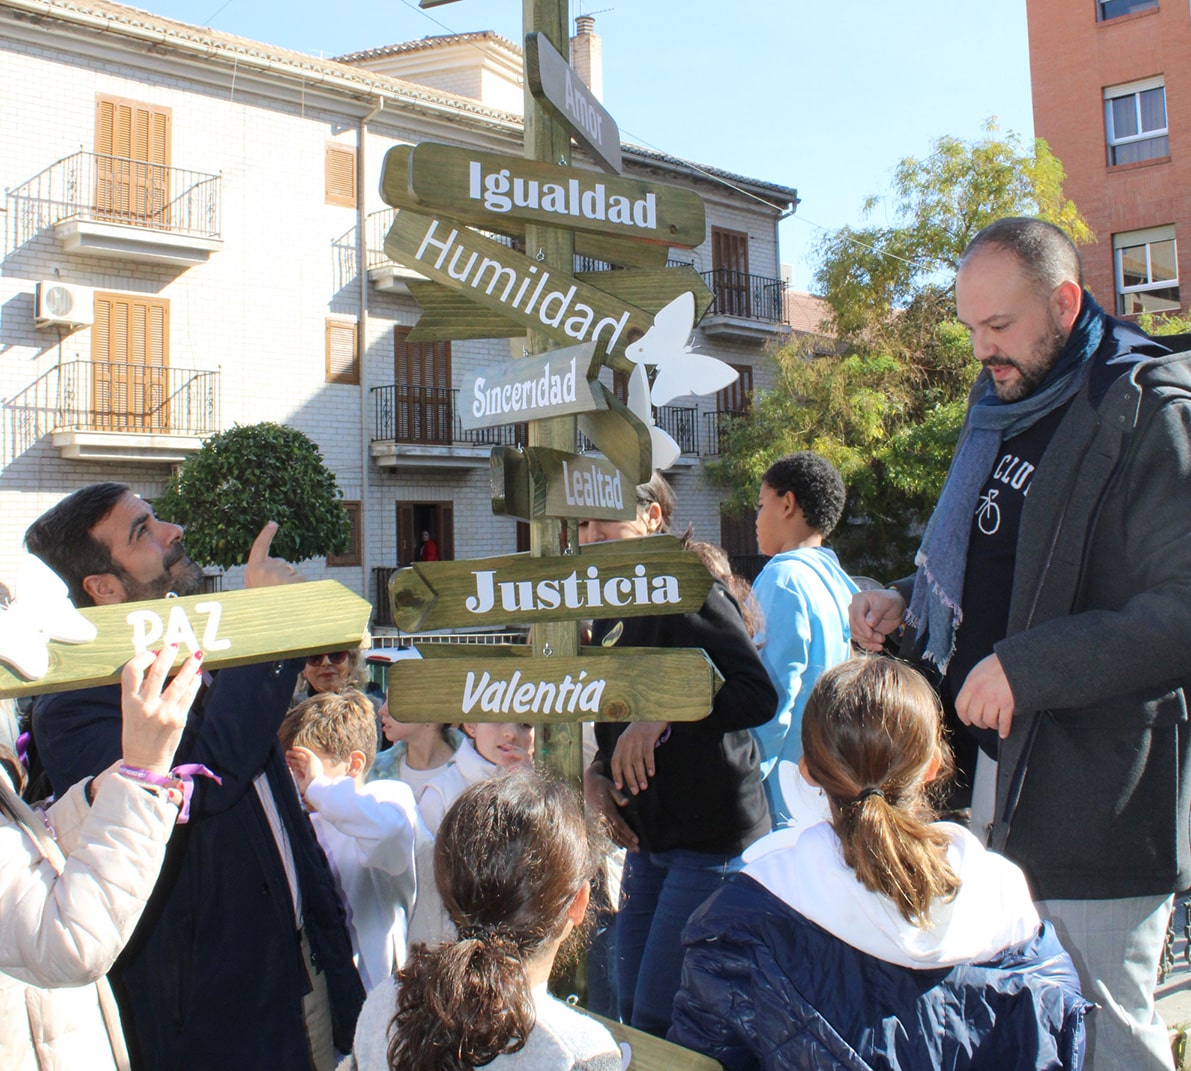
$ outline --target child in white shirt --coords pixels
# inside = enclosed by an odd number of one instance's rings
[[[390,716],[387,700],[378,711],[384,738],[392,745],[379,752],[367,776],[369,782],[384,778],[403,780],[412,788],[415,800],[420,802],[426,785],[454,761],[454,755],[463,735],[447,723],[417,723],[397,721]]]
[[[358,690],[341,693],[321,693],[294,707],[283,721],[278,733],[290,768],[336,879],[346,911],[357,967],[366,990],[389,977],[405,959],[408,920],[413,910],[417,888],[416,855],[433,841],[418,814],[411,788],[400,781],[364,782],[376,752],[375,716],[370,701]]]

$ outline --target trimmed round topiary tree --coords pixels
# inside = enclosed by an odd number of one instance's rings
[[[225,568],[244,564],[253,541],[267,521],[274,520],[280,525],[270,553],[294,562],[347,551],[350,540],[350,521],[333,474],[326,467],[316,444],[295,428],[267,422],[248,426],[237,426],[208,438],[200,450],[180,467],[154,505],[159,517],[184,526],[186,550],[195,561]]]

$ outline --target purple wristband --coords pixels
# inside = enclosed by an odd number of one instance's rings
[[[127,778],[141,784],[166,789],[168,798],[179,806],[178,824],[186,824],[189,820],[189,810],[194,788],[193,777],[204,776],[213,780],[218,784],[222,784],[222,779],[202,764],[185,764],[176,767],[167,774],[159,774],[152,771],[122,763],[118,769],[118,773]]]

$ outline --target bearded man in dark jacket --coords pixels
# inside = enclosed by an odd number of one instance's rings
[[[1191,886],[1191,731],[1187,722],[1186,688],[1191,672],[1191,355],[1171,350],[1102,311],[1083,286],[1078,251],[1060,230],[1036,219],[1004,219],[977,234],[961,261],[956,283],[956,306],[982,365],[947,481],[916,558],[917,574],[891,590],[860,593],[851,609],[852,638],[874,650],[905,624],[905,652],[933,665],[942,676],[942,692],[991,758],[974,789],[993,801],[987,820],[972,823],[1027,873],[1041,915],[1051,920],[1078,967],[1084,995],[1101,1005],[1089,1020],[1088,1066],[1096,1070],[1171,1068],[1166,1032],[1153,1007],[1153,986],[1173,893]]]

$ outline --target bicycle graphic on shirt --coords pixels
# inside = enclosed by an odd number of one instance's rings
[[[980,530],[984,535],[993,536],[999,529],[1001,518],[999,506],[995,501],[999,493],[997,489],[991,489],[979,498],[976,514],[977,523]]]

